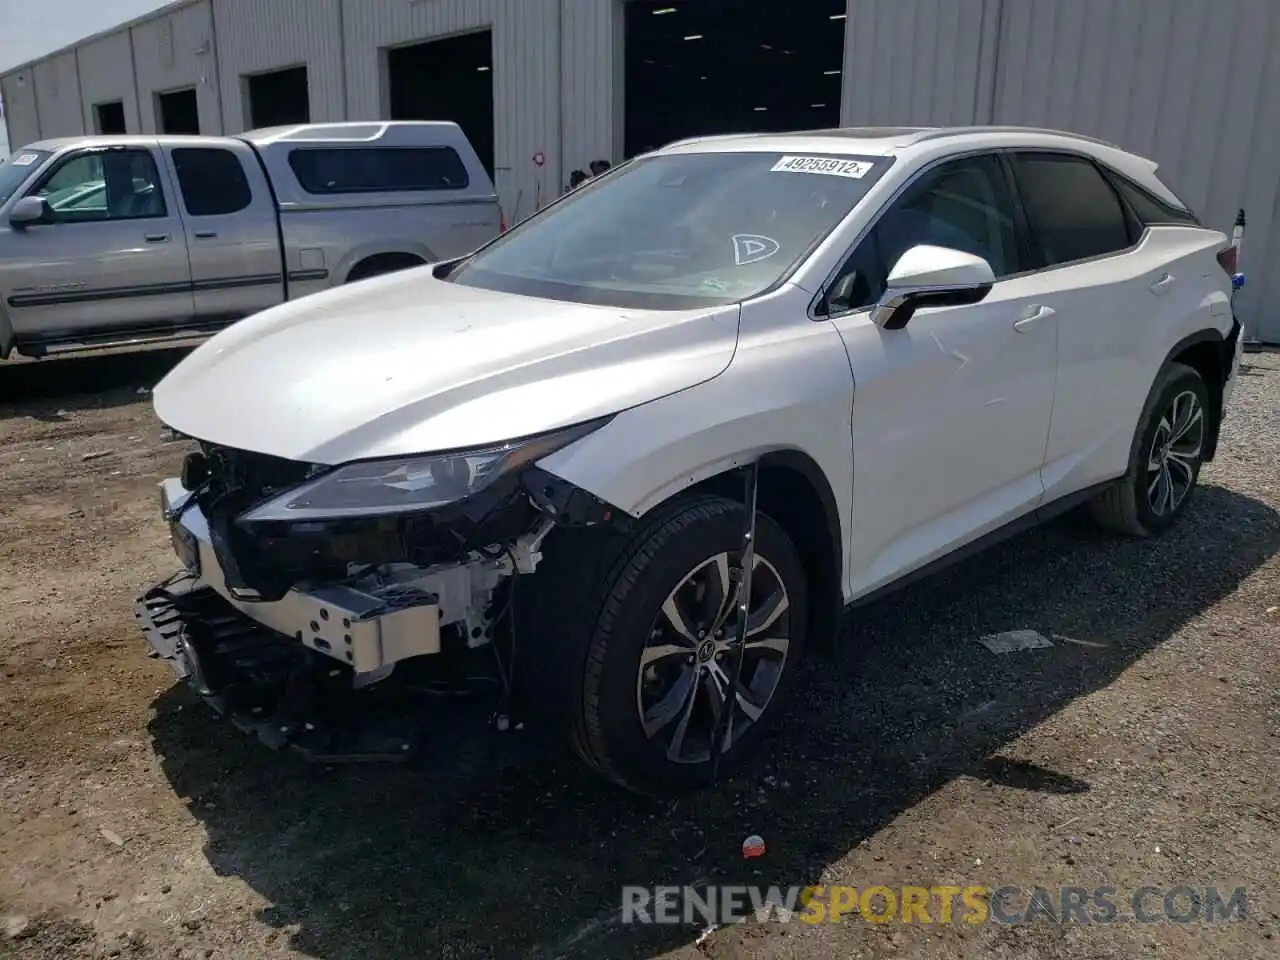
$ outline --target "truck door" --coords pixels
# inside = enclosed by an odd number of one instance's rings
[[[181,325],[190,321],[193,308],[189,270],[181,220],[157,161],[157,149],[133,145],[126,147],[98,147],[72,151],[56,159],[26,193],[46,199],[46,219],[11,232],[0,265],[0,290],[7,291],[6,305],[19,344],[70,345],[110,339],[162,325]]]
[[[284,277],[275,203],[261,167],[247,145],[208,146],[193,140],[189,146],[177,145],[166,148],[181,195],[197,319],[201,323],[229,323],[281,302],[284,298]]]

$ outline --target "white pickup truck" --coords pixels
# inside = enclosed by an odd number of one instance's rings
[[[0,359],[15,352],[34,357],[90,347],[166,340],[208,333],[267,307],[346,282],[467,253],[500,233],[503,221],[492,180],[458,125],[446,122],[369,122],[302,125],[263,129],[232,137],[174,136],[87,136],[38,142],[22,148],[0,163]]]

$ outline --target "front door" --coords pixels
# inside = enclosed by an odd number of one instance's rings
[[[8,248],[12,253],[0,261],[1,289],[8,290],[7,306],[19,344],[73,342],[103,334],[188,322],[193,310],[189,268],[182,223],[150,149],[133,147],[81,151],[62,158],[34,186],[29,194],[42,196],[50,206],[48,219],[14,232]]]
[[[1033,278],[1018,275],[1024,266],[1010,185],[1004,168],[995,156],[977,156],[951,161],[923,172],[882,216],[854,251],[835,282],[828,312],[846,344],[855,378],[852,430],[854,448],[853,533],[848,589],[854,597],[865,594],[1036,508],[1044,495],[1040,476],[1052,412],[1056,366],[1055,318],[1052,309],[1036,300]],[[902,330],[883,330],[871,322],[869,308],[883,291],[886,274],[902,253],[919,243],[948,247],[985,257],[998,281],[981,304],[919,310]]]

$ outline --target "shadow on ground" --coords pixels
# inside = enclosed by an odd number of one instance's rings
[[[18,415],[54,422],[67,418],[67,413],[82,409],[116,407],[139,400],[138,388],[148,391],[193,348],[189,345],[185,347],[123,351],[62,357],[38,361],[0,362],[0,419]]]
[[[1079,697],[1100,688],[1221,598],[1280,548],[1280,515],[1256,501],[1221,488],[1205,487],[1175,531],[1151,542],[1111,539],[1069,516],[856,613],[838,671],[821,662],[808,667],[810,695],[765,745],[758,762],[719,788],[675,803],[640,800],[610,789],[565,758],[527,769],[461,777],[448,770],[317,768],[264,749],[211,718],[184,690],[161,695],[151,729],[166,774],[208,832],[207,856],[218,873],[239,877],[272,903],[260,919],[290,931],[293,948],[326,960],[439,956],[638,957],[693,941],[696,929],[623,926],[592,922],[618,909],[621,884],[716,882],[807,883],[896,816],[954,777],[971,776],[1043,793],[1088,791],[1088,782],[996,756],[1003,746]],[[1100,645],[1065,644],[1008,657],[994,657],[972,641],[980,634],[1027,627]],[[741,839],[757,831],[769,842],[767,878],[740,859]]]

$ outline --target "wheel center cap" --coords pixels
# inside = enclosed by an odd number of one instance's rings
[[[716,652],[717,646],[713,639],[708,639],[699,646],[697,652],[698,659],[700,663],[706,663],[712,660]]]

